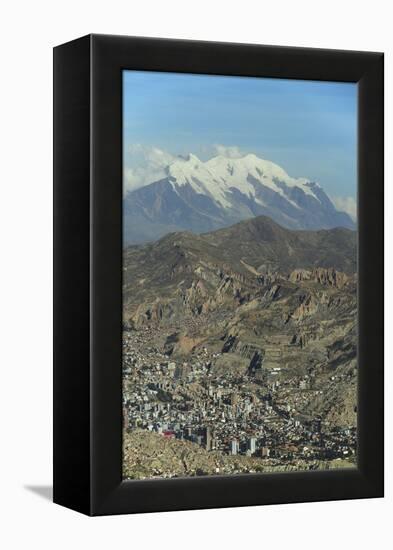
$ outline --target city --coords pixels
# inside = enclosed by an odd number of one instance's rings
[[[315,380],[312,374],[292,377],[277,366],[267,372],[262,369],[249,369],[246,374],[215,373],[212,367],[220,358],[221,352],[210,353],[206,347],[184,361],[172,360],[165,352],[165,346],[152,346],[152,342],[163,342],[162,330],[149,327],[139,331],[124,331],[123,352],[123,409],[125,430],[146,430],[160,434],[163,438],[189,441],[209,451],[216,451],[223,454],[271,459],[272,464],[276,461],[349,459],[354,461],[356,450],[356,427],[340,428],[323,421],[318,417],[312,418],[300,412],[311,398],[317,395],[323,397],[324,390]],[[174,327],[166,327],[168,336]]]

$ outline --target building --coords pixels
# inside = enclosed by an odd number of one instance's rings
[[[260,449],[260,456],[263,458],[268,458],[270,455],[270,449],[268,447],[264,446]]]
[[[251,453],[251,455],[255,453],[256,451],[256,437],[250,437],[248,441],[248,449]]]
[[[123,426],[125,430],[127,430],[129,426],[129,424],[128,409],[125,407],[123,407]]]
[[[232,406],[236,406],[238,402],[238,395],[236,393],[232,393],[230,397],[230,402]]]
[[[231,441],[231,454],[233,455],[237,455],[239,450],[239,445],[238,441],[234,439],[234,440]]]
[[[210,451],[212,448],[212,438],[211,431],[210,427],[206,427],[204,430],[204,437],[205,447],[207,451]]]

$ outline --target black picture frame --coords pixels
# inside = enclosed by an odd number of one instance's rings
[[[378,53],[97,35],[89,35],[54,48],[54,502],[89,515],[100,515],[378,497],[383,496],[384,463],[383,442],[383,105],[383,53]],[[358,82],[358,172],[359,288],[358,465],[357,469],[230,476],[213,476],[160,480],[122,481],[122,407],[121,403],[122,297],[122,69],[350,82]]]

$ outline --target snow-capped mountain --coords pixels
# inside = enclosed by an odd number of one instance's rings
[[[292,178],[278,165],[250,154],[240,158],[228,158],[221,155],[204,162],[191,154],[186,158],[176,158],[164,169],[165,177],[159,180],[127,193],[124,198],[124,232],[125,244],[144,242],[157,239],[168,232],[186,230],[201,233],[228,226],[239,221],[261,215],[267,215],[281,225],[291,229],[319,229],[337,227],[354,228],[354,224],[348,214],[337,210],[319,184],[304,178]]]

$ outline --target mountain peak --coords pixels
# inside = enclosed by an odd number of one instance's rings
[[[191,153],[189,153],[187,157],[187,161],[195,163],[199,163],[201,162],[199,158],[195,155]]]
[[[138,236],[136,241],[131,240],[126,236],[128,242],[139,242],[156,238],[174,230],[189,230],[200,233],[229,226],[240,221],[262,215],[268,216],[281,225],[291,229],[325,229],[339,226],[354,228],[354,224],[347,214],[338,212],[320,185],[305,178],[294,178],[278,165],[268,160],[263,159],[252,153],[233,159],[220,154],[204,162],[191,153],[186,157],[178,157],[167,165],[164,178],[129,193],[125,200],[125,214],[134,218],[126,223],[126,227],[134,227],[134,232]],[[141,229],[147,234],[145,238],[140,238]]]

